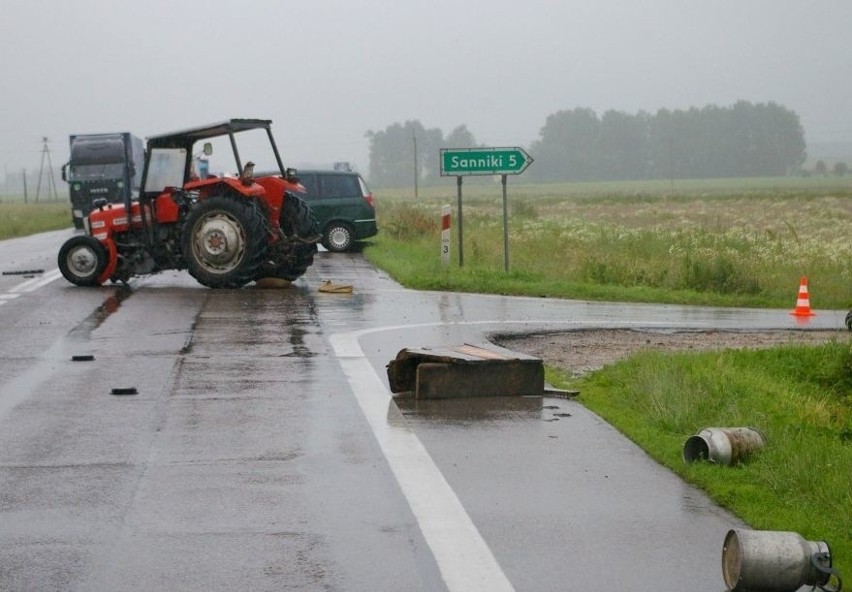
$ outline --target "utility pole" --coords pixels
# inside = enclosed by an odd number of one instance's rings
[[[58,202],[58,197],[49,148],[49,140],[47,137],[43,137],[43,145],[42,156],[36,195],[35,202],[38,203],[42,181],[42,179],[45,173],[45,160],[47,160],[48,167],[47,176],[47,188],[48,200],[51,194],[51,188],[54,199]]]

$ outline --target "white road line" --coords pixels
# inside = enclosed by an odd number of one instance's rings
[[[8,290],[8,293],[17,294],[31,292],[44,286],[58,279],[61,275],[60,269],[54,269],[38,277],[34,278],[20,284]]]
[[[401,421],[395,423],[387,416],[391,395],[371,366],[358,342],[359,335],[390,329],[385,328],[331,335],[330,341],[355,396],[416,518],[450,592],[513,592],[513,587],[456,495],[417,436]]]
[[[16,298],[20,296],[19,294],[0,294],[0,305],[1,305]]]
[[[382,327],[330,335],[330,343],[358,402],[416,518],[450,592],[513,592],[514,588],[454,492],[421,442],[401,417],[396,421],[388,414],[392,396],[374,370],[357,340],[367,334],[404,329],[435,327],[441,325],[516,325],[560,327],[581,326],[613,326],[612,321],[577,321],[529,320],[493,320],[428,323]],[[696,321],[687,325],[694,328],[704,325]],[[632,321],[631,326],[654,324]]]

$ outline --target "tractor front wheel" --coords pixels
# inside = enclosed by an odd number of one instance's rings
[[[315,243],[296,246],[293,261],[289,263],[276,266],[270,276],[290,281],[294,281],[303,275],[313,263],[314,259],[314,254],[318,251]]]
[[[206,199],[196,206],[187,217],[183,230],[182,251],[189,273],[200,283],[211,288],[238,288],[256,279],[267,252],[268,239],[264,223],[263,214],[256,203],[249,198],[233,195],[218,195]]]
[[[58,257],[58,266],[62,274],[69,282],[78,286],[91,287],[100,286],[99,277],[106,267],[108,262],[108,256],[106,248],[96,239],[87,235],[77,235],[67,240],[60,249]]]
[[[315,254],[318,250],[315,242],[307,242],[316,240],[319,236],[316,219],[309,205],[301,198],[291,193],[287,193],[285,202],[280,216],[279,223],[286,234],[298,236],[306,242],[295,245],[292,258],[288,262],[276,266],[270,275],[282,279],[293,281],[302,276],[313,263]]]

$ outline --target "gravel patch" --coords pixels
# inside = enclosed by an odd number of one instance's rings
[[[642,330],[616,329],[610,330],[587,330],[519,335],[499,335],[491,338],[500,346],[541,358],[548,365],[561,368],[577,377],[596,370],[641,350],[668,351],[699,351],[750,348],[764,348],[781,345],[795,345],[818,344],[833,340],[852,343],[852,333],[840,330],[821,330],[817,331],[785,330],[753,332],[739,331],[688,331],[666,332]]]

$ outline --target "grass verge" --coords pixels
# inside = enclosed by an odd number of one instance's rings
[[[852,382],[852,345],[835,342],[818,346],[786,346],[763,350],[730,350],[708,353],[640,353],[580,379],[570,379],[550,367],[547,377],[561,386],[580,389],[580,402],[625,434],[657,460],[687,481],[707,491],[711,498],[757,529],[795,531],[810,540],[826,540],[830,543],[835,564],[844,575],[852,573]],[[767,437],[766,449],[746,463],[730,467],[706,463],[686,464],[681,457],[685,440],[705,427],[733,427],[754,426]]]
[[[69,228],[72,224],[70,210],[70,204],[65,202],[49,202],[41,204],[7,203],[0,204],[0,240],[29,235],[47,231]]]

